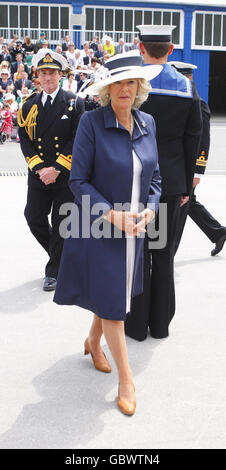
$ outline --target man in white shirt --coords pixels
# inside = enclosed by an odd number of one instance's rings
[[[120,38],[119,40],[119,44],[115,47],[115,54],[118,54],[123,53],[128,51],[129,49],[127,45],[125,45],[125,42],[124,38]]]

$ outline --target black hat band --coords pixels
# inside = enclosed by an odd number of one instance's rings
[[[117,69],[121,67],[138,67],[142,65],[142,57],[140,56],[131,56],[129,57],[121,57],[123,58],[113,60],[105,63],[104,66],[110,70]]]
[[[172,38],[171,35],[145,35],[139,34],[139,39],[143,42],[171,42]]]

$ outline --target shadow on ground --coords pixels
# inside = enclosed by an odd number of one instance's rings
[[[111,374],[105,374],[94,369],[90,356],[85,358],[80,354],[64,357],[50,368],[34,378],[32,383],[40,398],[40,402],[25,405],[22,411],[10,430],[0,436],[0,448],[20,449],[45,448],[75,448],[81,446],[88,448],[92,438],[104,432],[104,413],[112,410],[111,418],[113,423],[119,419],[135,419],[121,414],[117,407],[117,379],[115,367]],[[154,349],[161,344],[161,340],[156,340],[150,338],[139,345],[137,341],[127,338],[130,361],[136,384],[136,375],[140,374],[150,363]],[[114,399],[110,401],[105,398],[108,393]],[[106,449],[111,444],[106,441]]]
[[[37,279],[17,286],[17,287],[0,292],[0,313],[8,314],[29,313],[37,308],[40,304],[45,302],[49,300],[49,297],[53,295],[53,292],[46,292],[42,291],[43,279]]]

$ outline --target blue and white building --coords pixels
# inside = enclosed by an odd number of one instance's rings
[[[176,25],[173,38],[175,48],[171,59],[194,63],[199,67],[194,74],[194,78],[201,96],[209,102],[212,111],[226,111],[226,0],[215,1],[211,0],[206,1],[202,0],[141,1],[133,0],[128,1],[110,0],[61,0],[47,1],[25,0],[13,1],[0,0],[0,33],[8,41],[14,32],[21,38],[28,34],[35,41],[39,36],[40,31],[45,31],[48,39],[54,44],[61,42],[67,32],[79,47],[84,40],[91,39],[95,34],[101,37],[106,33],[112,36],[116,43],[122,35],[128,43],[132,42],[133,37],[137,35],[136,24],[171,24]]]

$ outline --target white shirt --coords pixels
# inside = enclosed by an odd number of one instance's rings
[[[46,93],[43,89],[43,93],[42,98],[41,100],[43,105],[44,106],[47,99],[47,96],[50,95],[52,99],[51,104],[53,104],[53,102],[60,88],[58,85],[58,88],[51,94]]]
[[[69,89],[69,80],[67,79],[65,80],[64,80],[62,85],[62,89],[66,91],[70,91],[74,93],[75,95],[77,91],[77,82],[78,84],[77,80],[73,80],[71,83],[71,87]]]

